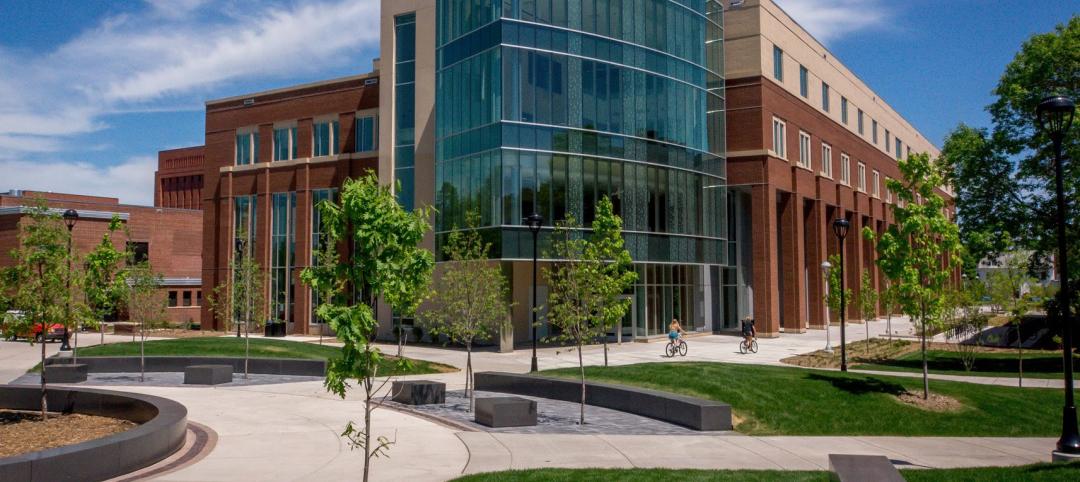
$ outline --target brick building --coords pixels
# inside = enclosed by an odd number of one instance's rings
[[[301,284],[298,274],[312,262],[312,240],[317,238],[314,204],[333,195],[346,178],[361,176],[377,168],[377,117],[379,86],[378,73],[347,77],[207,102],[204,176],[202,264],[203,290],[207,292],[228,280],[230,254],[241,236],[261,267],[265,268],[270,317],[288,323],[288,333],[317,333],[324,325],[312,315],[312,292]],[[216,320],[216,327],[223,328],[223,320]]]
[[[200,322],[201,318],[200,308],[203,300],[200,273],[201,261],[202,213],[196,210],[163,208],[122,204],[115,198],[32,191],[12,191],[0,194],[0,267],[14,263],[9,254],[18,244],[19,226],[27,217],[27,207],[37,199],[44,199],[50,210],[74,209],[79,212],[79,218],[73,230],[73,251],[78,255],[87,253],[100,242],[113,216],[118,216],[126,223],[126,232],[121,232],[112,239],[118,249],[124,249],[127,243],[132,243],[134,251],[149,261],[154,270],[163,276],[162,296],[169,300],[168,319],[174,323]]]
[[[747,0],[727,10],[725,27],[729,202],[734,216],[732,237],[737,243],[736,265],[741,296],[740,316],[753,313],[762,336],[824,328],[824,280],[821,263],[840,250],[829,224],[841,216],[852,224],[846,243],[846,284],[858,299],[862,272],[869,271],[878,290],[883,287],[883,278],[873,259],[872,247],[859,233],[866,226],[880,234],[893,221],[890,207],[894,198],[885,186],[885,180],[899,178],[898,160],[913,153],[940,154],[935,146],[771,0]],[[855,301],[849,305],[848,319],[862,319]],[[941,193],[948,201],[952,194]]]
[[[203,181],[203,173],[205,158],[203,146],[190,147],[161,151],[158,155],[158,168],[155,173],[154,200],[154,206],[159,207],[201,210]]]

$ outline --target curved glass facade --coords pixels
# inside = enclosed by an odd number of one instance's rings
[[[436,35],[436,173],[437,241],[464,222],[467,211],[478,212],[497,259],[532,260],[531,234],[522,225],[522,218],[538,211],[548,226],[572,213],[587,229],[593,220],[597,199],[609,195],[624,221],[627,245],[639,269],[639,283],[634,292],[635,308],[626,332],[638,336],[662,333],[671,317],[695,328],[722,327],[719,270],[728,264],[723,95],[722,5],[717,0],[438,0]]]

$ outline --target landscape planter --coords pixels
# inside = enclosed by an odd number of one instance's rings
[[[287,329],[285,323],[267,323],[264,328],[264,335],[267,337],[282,337],[286,336]]]

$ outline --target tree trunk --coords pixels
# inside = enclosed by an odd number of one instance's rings
[[[583,344],[580,340],[578,344],[578,349],[581,386],[580,415],[580,419],[579,424],[583,426],[585,422],[585,413],[584,415],[586,396],[585,373],[585,369],[584,369],[582,352]]]
[[[144,324],[140,323],[140,382],[145,382],[145,330]]]
[[[371,438],[370,436],[371,430],[372,392],[372,385],[370,379],[365,380],[366,394],[365,406],[364,431],[363,437],[364,439],[364,458],[363,481],[368,482],[369,478],[369,471],[372,451],[370,445]]]
[[[888,341],[892,342],[891,323],[891,309],[887,309],[887,333]]]
[[[608,342],[606,333],[605,332],[602,336],[603,343],[604,357],[604,367],[608,367]]]
[[[1023,371],[1022,367],[1023,363],[1023,358],[1021,326],[1019,322],[1017,324],[1017,331],[1018,339],[1017,343],[1018,353],[1018,387],[1022,387],[1023,375]]]
[[[244,372],[244,379],[248,379],[249,367],[249,362],[250,342],[249,338],[250,324],[250,320],[245,320],[245,349]]]
[[[77,364],[78,339],[78,324],[76,322],[74,332],[74,344],[72,352],[73,352],[73,364]]]
[[[42,315],[42,320],[41,324],[42,328],[41,353],[41,365],[42,369],[41,376],[41,417],[42,421],[47,420],[47,396],[46,379],[45,375],[46,371],[45,367],[46,355],[45,337],[46,331],[46,324],[44,315]]]
[[[929,394],[927,350],[927,343],[926,339],[927,335],[927,321],[924,313],[921,319],[922,328],[921,339],[921,344],[922,366],[923,376],[924,400],[928,400]]]

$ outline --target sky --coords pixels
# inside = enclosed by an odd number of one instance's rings
[[[371,71],[371,60],[378,55],[379,0],[252,1],[248,0],[150,0],[117,2],[102,0],[0,1],[0,188],[43,190],[118,197],[124,203],[153,204],[153,175],[159,150],[203,144],[205,100]],[[783,8],[930,140],[940,146],[947,133],[960,122],[981,126],[990,125],[984,107],[992,101],[992,90],[1005,67],[1028,36],[1049,31],[1080,11],[1076,0],[777,0]]]

